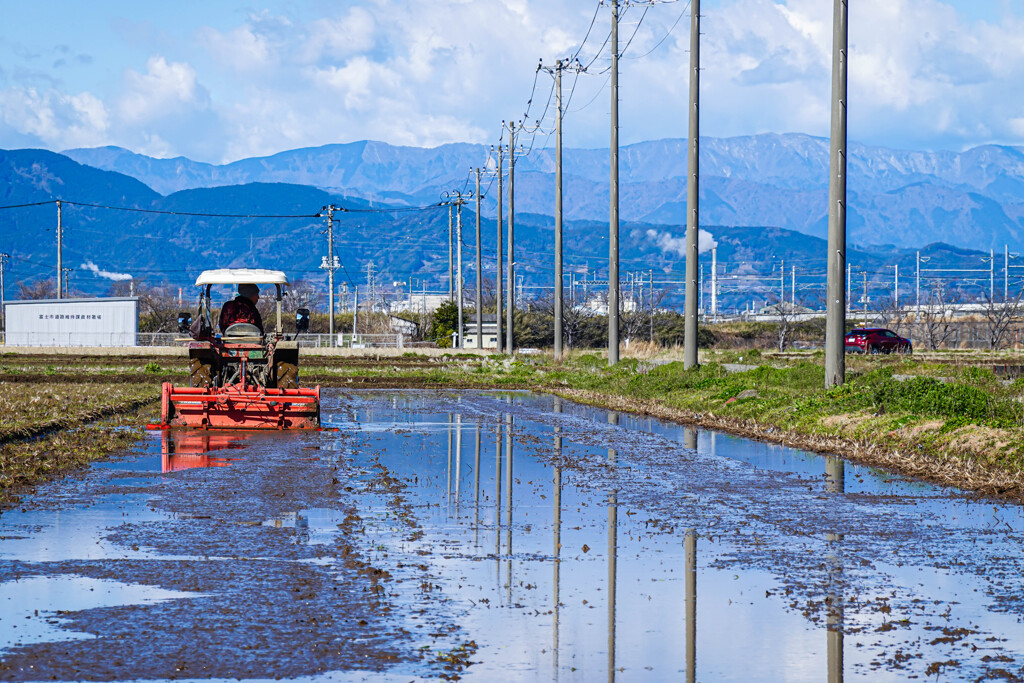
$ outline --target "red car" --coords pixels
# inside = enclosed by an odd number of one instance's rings
[[[869,353],[873,354],[884,353],[912,353],[912,345],[911,341],[902,337],[890,330],[882,328],[860,328],[852,330],[845,335],[845,348],[847,353]]]

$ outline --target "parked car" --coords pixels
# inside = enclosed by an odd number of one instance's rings
[[[882,328],[860,328],[852,330],[845,335],[845,347],[847,353],[869,353],[873,354],[884,353],[912,353],[912,342],[890,330]]]

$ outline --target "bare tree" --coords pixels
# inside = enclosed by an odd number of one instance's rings
[[[27,283],[21,283],[18,285],[19,299],[24,300],[53,299],[56,298],[57,291],[56,286],[52,278],[46,278]]]
[[[1022,313],[1021,301],[1023,291],[1014,298],[1001,301],[994,301],[988,293],[984,293],[984,313],[987,323],[987,340],[989,349],[994,350],[1004,346],[1010,326]]]
[[[597,315],[596,311],[590,307],[587,301],[580,298],[575,297],[571,289],[564,290],[562,323],[563,338],[566,348],[572,348],[578,343],[580,335],[588,321]],[[554,299],[553,294],[548,294],[533,302],[533,310],[543,315],[554,318]]]
[[[922,311],[922,315],[926,342],[931,350],[936,350],[947,343],[952,336],[956,326],[953,321],[953,306],[959,301],[959,293],[955,290],[951,291],[938,284],[935,288],[929,289],[928,298]]]
[[[795,320],[795,309],[793,305],[785,301],[780,301],[779,296],[769,293],[769,299],[772,303],[766,306],[766,310],[775,315],[778,321],[776,329],[776,347],[778,351],[783,351],[792,344],[793,324]]]

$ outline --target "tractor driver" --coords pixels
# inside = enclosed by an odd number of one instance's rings
[[[222,333],[230,326],[237,323],[247,323],[255,325],[263,335],[264,329],[261,315],[256,306],[259,299],[259,287],[254,284],[245,283],[238,286],[238,295],[233,300],[226,302],[222,308],[219,319],[219,323]]]

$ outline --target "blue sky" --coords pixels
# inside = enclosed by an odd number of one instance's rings
[[[609,10],[594,0],[385,0],[321,1],[132,3],[47,1],[0,4],[0,148],[41,147],[56,150],[112,144],[159,157],[182,156],[217,163],[294,148],[368,139],[420,146],[457,142],[496,142],[503,119],[523,117],[532,92],[531,120],[544,113],[552,81],[542,73],[533,90],[535,63],[577,53],[592,69],[577,80],[564,122],[567,146],[606,147],[608,129],[607,50],[599,51],[608,32]],[[1024,145],[1024,0],[860,0],[851,7],[850,135],[864,143],[915,149],[958,149],[988,143]],[[703,0],[702,134],[714,137],[791,131],[828,135],[831,2],[823,0]],[[659,2],[646,10],[640,5],[625,9],[619,36],[623,45],[635,34],[621,61],[622,142],[685,136],[689,21],[686,3]],[[548,108],[537,144],[548,144],[552,109]],[[596,11],[597,19],[586,43],[582,43]],[[566,96],[576,80],[566,77]]]

